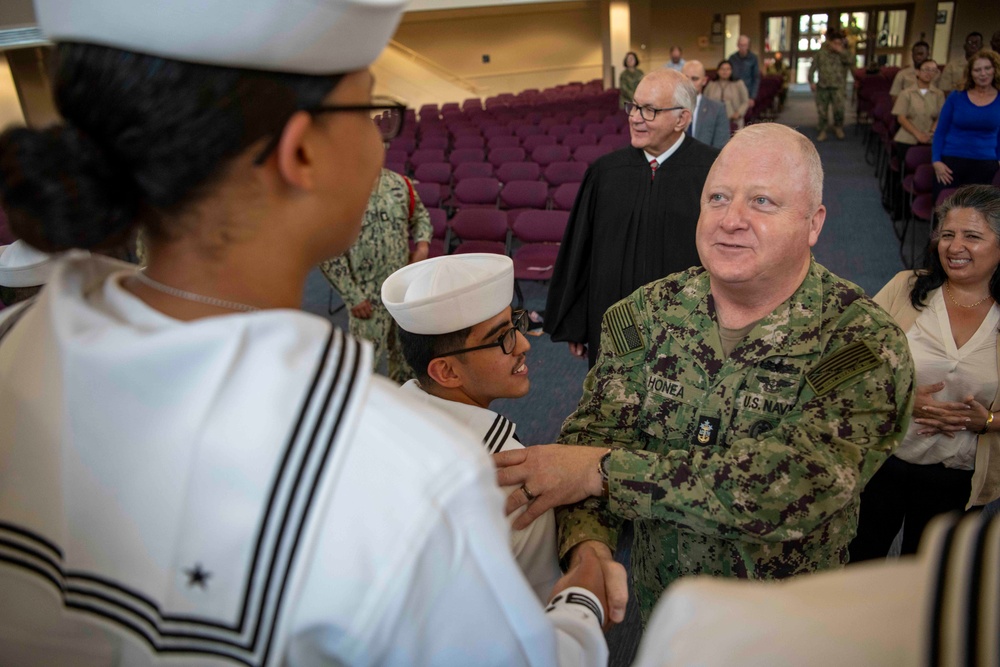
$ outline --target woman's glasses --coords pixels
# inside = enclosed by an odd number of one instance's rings
[[[374,97],[371,104],[361,105],[322,105],[300,109],[313,115],[326,113],[349,112],[368,112],[381,133],[383,142],[389,142],[400,134],[404,124],[406,105],[390,98]],[[280,140],[280,132],[271,138],[254,160],[254,165],[261,165],[275,148]]]

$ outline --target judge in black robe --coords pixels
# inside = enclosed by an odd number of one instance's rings
[[[707,175],[719,151],[690,137],[681,135],[681,145],[658,168],[653,179],[649,160],[642,149],[630,147],[608,154],[595,161],[587,171],[571,213],[548,292],[544,328],[554,341],[587,343],[591,368],[597,358],[602,317],[607,308],[647,283],[700,264],[695,243],[696,227],[700,212],[700,198]]]

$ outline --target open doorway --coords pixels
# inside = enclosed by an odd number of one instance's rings
[[[793,72],[792,83],[805,83],[815,52],[822,46],[828,29],[837,28],[843,31],[856,68],[863,68],[871,64],[902,66],[907,51],[909,23],[913,5],[900,5],[890,10],[871,7],[812,9],[763,14],[764,56],[765,62],[772,61],[776,52],[780,51]]]

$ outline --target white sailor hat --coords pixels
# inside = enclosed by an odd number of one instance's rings
[[[509,257],[493,254],[470,254],[437,257],[409,265],[395,272],[384,281],[381,291],[382,302],[399,326],[406,331],[415,334],[434,335],[455,332],[487,320],[497,315],[511,304],[514,284],[513,263]]]
[[[0,286],[15,288],[40,286],[47,283],[55,264],[55,258],[51,255],[39,251],[20,240],[16,240],[10,245],[0,247]]]
[[[36,14],[43,33],[52,41],[69,41],[97,44],[184,61],[233,67],[305,74],[335,74],[362,69],[375,60],[395,31],[406,0],[35,0]]]

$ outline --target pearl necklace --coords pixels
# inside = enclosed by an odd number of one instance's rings
[[[147,286],[161,292],[178,298],[226,309],[244,312],[255,312],[261,309],[245,304],[201,295],[165,285],[147,276],[144,269],[140,269],[134,275],[137,280]]]
[[[946,281],[945,286],[945,290],[948,295],[950,300],[957,306],[964,308],[973,308],[978,306],[987,300],[992,299],[992,295],[989,294],[978,301],[970,305],[961,304],[956,300],[951,291],[948,283]]]

